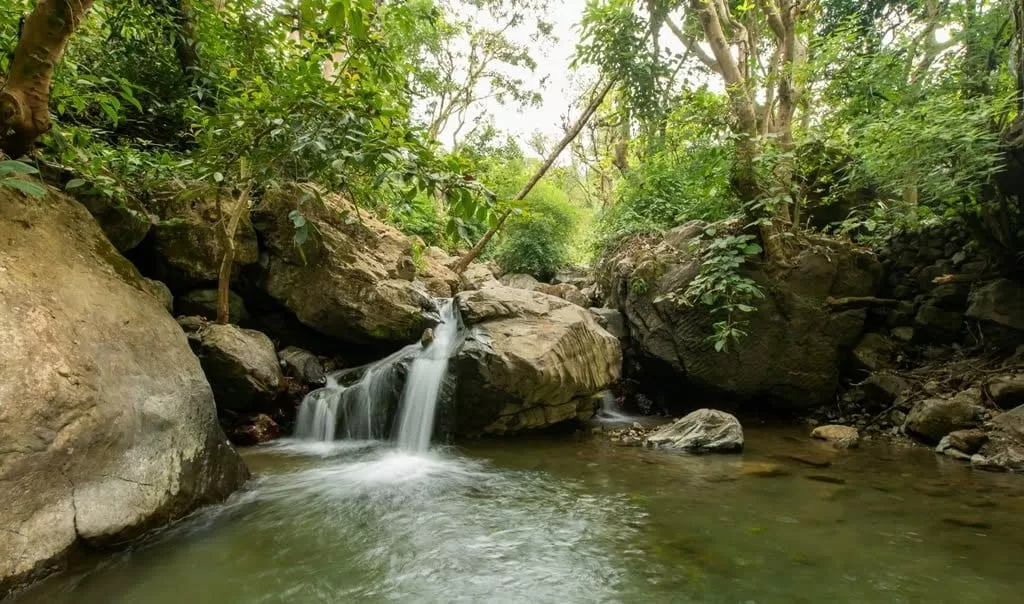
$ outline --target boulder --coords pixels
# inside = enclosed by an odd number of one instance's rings
[[[143,282],[146,290],[158,300],[168,313],[172,313],[174,305],[174,298],[172,293],[168,287],[163,283],[159,281],[147,278],[143,278]]]
[[[919,308],[914,320],[914,336],[916,340],[924,342],[949,343],[957,341],[960,337],[961,325],[963,321],[963,313],[956,310],[948,310],[941,307],[933,300],[929,300]]]
[[[258,331],[240,328],[234,325],[223,325],[202,321],[189,320],[180,322],[188,334],[189,343],[199,360],[213,391],[218,409],[251,410],[271,401],[280,391],[283,375],[273,343],[268,337]]]
[[[508,274],[501,276],[500,283],[505,286],[533,291],[541,283],[532,276],[528,274],[516,273]]]
[[[281,428],[270,416],[261,413],[246,418],[228,431],[231,441],[240,446],[251,446],[274,440],[281,436]]]
[[[1000,279],[975,290],[970,297],[970,305],[967,311],[967,316],[975,320],[989,322],[1000,326],[1017,330],[1024,330],[1024,285],[1007,279]]]
[[[543,293],[561,298],[583,308],[590,307],[590,302],[589,297],[582,293],[573,285],[566,283],[556,285],[546,284],[538,284],[534,289]]]
[[[309,386],[320,387],[326,383],[326,373],[323,365],[318,357],[309,351],[294,346],[290,346],[278,352],[278,356],[286,376],[296,379]]]
[[[552,284],[568,284],[573,286],[578,289],[582,290],[593,283],[593,279],[589,271],[586,267],[578,266],[570,266],[557,271],[552,280]]]
[[[737,418],[730,414],[712,409],[699,409],[672,423],[649,434],[645,440],[645,446],[660,448],[679,449],[701,452],[727,452],[738,451],[743,448],[744,440],[742,427]]]
[[[483,289],[483,288],[496,286],[500,284],[491,268],[486,264],[478,263],[474,263],[469,265],[466,269],[460,276],[460,281],[461,289],[469,291]]]
[[[627,340],[629,336],[626,326],[625,320],[621,312],[615,309],[605,308],[590,308],[589,312],[594,315],[600,325],[607,331],[616,337],[621,341]]]
[[[983,429],[969,429],[967,430],[959,430],[949,433],[941,439],[937,449],[940,452],[945,452],[950,449],[956,450],[968,457],[978,452],[981,448],[989,439],[988,435]]]
[[[214,289],[193,290],[179,297],[175,302],[175,313],[180,316],[199,316],[209,320],[216,320],[218,308],[218,291]],[[241,296],[233,291],[229,291],[229,319],[231,323],[239,323],[248,319],[248,313],[244,301]]]
[[[0,573],[0,600],[14,587],[59,569],[68,555],[82,549],[117,545],[229,495],[248,478],[247,470],[218,427],[212,392],[182,331],[152,294],[135,268],[117,252],[82,205],[62,195],[52,194],[42,199],[30,199],[0,188],[0,371]]]
[[[147,202],[147,209],[159,219],[152,226],[151,268],[158,278],[170,284],[175,291],[204,283],[217,281],[222,255],[218,229],[220,220],[215,192],[211,189],[194,188],[190,190],[170,189],[154,193]],[[259,256],[257,236],[247,213],[240,223],[235,236],[235,252],[234,263],[236,268],[255,263]]]
[[[891,406],[903,397],[909,386],[906,380],[895,375],[884,373],[873,373],[861,385],[864,395],[864,402],[866,407],[871,410],[882,410]]]
[[[836,425],[825,425],[816,427],[811,433],[811,438],[821,440],[828,442],[837,448],[844,449],[858,447],[860,437],[856,428],[850,426]]]
[[[417,280],[423,284],[424,288],[431,296],[439,298],[450,298],[460,290],[460,278],[451,270],[450,266],[455,260],[437,248],[428,248],[425,252],[421,253],[417,265]]]
[[[354,206],[349,200],[335,194],[321,195],[293,183],[266,192],[255,212],[256,221],[266,245],[267,255],[261,265],[262,287],[272,297],[295,314],[299,321],[323,334],[353,343],[394,343],[415,341],[425,328],[436,322],[436,305],[421,283],[416,283],[407,267],[415,265],[412,259],[413,241],[397,230]],[[301,216],[306,224],[305,239],[297,240],[294,219]]]
[[[988,470],[1024,472],[1024,405],[998,415],[986,425],[988,440],[971,460],[973,466]]]
[[[950,399],[931,398],[918,402],[908,414],[904,424],[904,431],[930,444],[936,444],[945,436],[951,432],[973,428],[980,426],[986,414],[985,409],[978,404],[980,393],[974,389],[969,389]]]
[[[893,365],[898,349],[897,345],[889,338],[881,334],[872,332],[865,334],[852,353],[852,363],[855,368],[867,372],[871,372],[889,368]]]
[[[618,339],[601,328],[592,314],[584,309],[558,298],[540,293],[498,285],[458,294],[456,300],[461,318],[468,331],[463,344],[454,359],[454,373],[457,377],[456,405],[457,431],[462,434],[502,434],[545,427],[570,419],[588,419],[595,412],[593,394],[605,389],[620,377],[622,356]]]
[[[1024,374],[997,376],[987,383],[988,392],[996,406],[1002,409],[1011,409],[1024,404]]]
[[[842,362],[861,336],[866,316],[865,309],[834,309],[827,304],[828,297],[869,296],[875,293],[882,268],[872,255],[826,239],[796,254],[788,267],[765,267],[754,260],[740,271],[759,285],[766,298],[753,302],[755,310],[739,317],[747,334],[718,353],[709,339],[721,317],[704,304],[685,302],[687,288],[700,272],[701,263],[695,240],[685,241],[677,231],[670,242],[648,237],[626,240],[605,255],[598,267],[601,290],[607,297],[605,305],[619,309],[627,319],[628,329],[642,356],[674,372],[692,385],[756,405],[768,404],[792,411],[831,403],[838,387]],[[698,223],[688,231],[703,233]]]

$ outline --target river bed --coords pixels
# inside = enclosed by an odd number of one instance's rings
[[[1019,601],[1024,580],[1024,477],[979,472],[923,448],[865,442],[859,450],[841,453],[809,440],[801,427],[746,426],[747,447],[743,454],[701,456],[617,446],[602,436],[483,441],[420,455],[401,453],[384,444],[360,442],[311,443],[286,441],[244,452],[255,477],[249,488],[222,505],[199,513],[126,552],[86,562],[15,597],[13,602],[192,604],[355,602],[621,602],[800,603],[804,602],[983,603]]]

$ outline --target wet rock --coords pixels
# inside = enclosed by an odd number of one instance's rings
[[[883,334],[875,333],[867,333],[852,352],[852,362],[854,367],[863,371],[872,372],[886,369],[892,366],[898,349],[894,342]]]
[[[300,322],[323,334],[353,343],[408,343],[416,340],[424,329],[435,322],[436,305],[422,283],[410,281],[407,266],[412,261],[413,241],[394,228],[359,210],[344,197],[333,194],[316,196],[301,185],[288,184],[265,193],[255,214],[267,250],[260,267],[260,280],[264,291],[294,313]],[[316,228],[301,246],[295,244],[295,227],[290,216],[299,211]]]
[[[431,328],[426,328],[420,338],[420,343],[423,348],[426,348],[434,341],[435,337],[434,330]]]
[[[251,446],[277,439],[281,436],[281,430],[279,426],[272,418],[265,414],[257,414],[244,420],[229,431],[228,435],[232,442],[240,446]]]
[[[465,341],[454,359],[453,373],[457,376],[457,431],[461,434],[502,434],[543,427],[594,414],[594,401],[591,395],[605,389],[621,376],[622,355],[619,341],[601,327],[591,313],[562,299],[536,292],[496,285],[457,294],[456,301],[461,318],[468,330]]]
[[[531,291],[535,290],[540,283],[536,278],[528,274],[516,273],[508,274],[501,276],[500,283],[505,286]]]
[[[832,460],[824,455],[806,452],[798,453],[783,453],[776,456],[780,458],[798,462],[809,466],[823,468],[832,466]]]
[[[959,311],[943,309],[931,300],[922,305],[915,317],[914,325],[916,338],[923,341],[942,343],[957,341],[960,337],[960,331],[963,320],[963,314]]]
[[[247,479],[248,472],[218,426],[211,390],[179,327],[147,287],[137,270],[117,252],[82,205],[55,192],[42,199],[30,199],[0,186],[0,460],[0,599],[23,582],[43,577],[61,566],[66,557],[84,549],[120,544],[229,495]]]
[[[213,390],[218,409],[248,410],[270,401],[279,393],[283,375],[273,343],[266,335],[254,330],[243,329],[236,326],[203,322],[196,328],[191,321],[182,326],[188,330],[189,343],[199,360]]]
[[[834,425],[826,425],[815,428],[811,434],[811,438],[822,440],[828,442],[837,448],[844,449],[856,447],[858,446],[860,439],[857,429],[850,426]]]
[[[874,373],[862,383],[861,387],[864,393],[864,404],[868,409],[877,410],[885,409],[891,406],[902,397],[910,385],[901,377],[886,373]]]
[[[310,352],[290,345],[277,353],[285,375],[289,377],[294,378],[307,385],[317,387],[324,385],[326,381],[326,370],[318,357]]]
[[[951,432],[978,427],[985,417],[985,409],[978,404],[980,394],[975,388],[960,393],[951,399],[926,399],[917,403],[909,413],[904,424],[904,431],[930,444],[937,444],[942,438]]]
[[[809,474],[804,476],[806,479],[819,482],[841,485],[846,484],[846,480],[838,477],[825,474]]]
[[[218,291],[214,289],[202,289],[189,292],[177,299],[175,306],[175,313],[180,316],[199,316],[209,320],[216,320],[218,309]],[[248,319],[248,313],[244,301],[235,291],[229,291],[229,321],[236,324]]]
[[[744,441],[742,428],[738,420],[730,414],[721,411],[709,409],[700,409],[689,414],[673,423],[650,434],[645,441],[645,445],[658,448],[681,449],[704,452],[729,452],[742,450]]]
[[[978,429],[971,429],[967,430],[960,430],[952,432],[945,436],[944,439],[949,446],[966,454],[971,455],[978,452],[981,448],[989,439],[987,434],[984,430]]]
[[[742,475],[766,478],[787,476],[791,474],[789,470],[778,464],[767,462],[744,461],[741,465],[741,471]]]
[[[971,319],[993,323],[1000,326],[1018,330],[1024,330],[1024,285],[1005,279],[1000,279],[977,289],[971,296],[967,316]]]
[[[626,328],[625,320],[620,311],[614,309],[604,308],[590,308],[589,310],[594,316],[602,327],[621,341],[626,340],[629,334]]]

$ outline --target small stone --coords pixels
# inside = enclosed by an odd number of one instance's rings
[[[234,443],[241,446],[250,446],[270,441],[280,437],[281,431],[278,424],[266,414],[258,414],[251,417],[245,422],[231,429],[228,434]]]
[[[811,438],[822,440],[828,442],[837,448],[843,449],[852,448],[858,446],[860,438],[857,429],[849,426],[837,425],[827,425],[815,428],[811,434]]]
[[[432,328],[426,328],[423,332],[420,339],[421,346],[424,348],[428,347],[434,340],[435,336],[434,332]]]

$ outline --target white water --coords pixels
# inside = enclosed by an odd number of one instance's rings
[[[397,439],[398,446],[403,450],[417,452],[426,451],[431,439],[438,398],[447,373],[449,360],[458,342],[458,320],[453,300],[447,300],[441,310],[441,323],[435,328],[434,339],[413,362],[405,386],[401,402]]]
[[[458,319],[453,301],[445,300],[441,308],[441,323],[434,329],[434,340],[425,348],[418,344],[408,346],[362,369],[362,374],[355,383],[345,384],[356,370],[347,370],[330,375],[326,386],[307,395],[300,408],[296,424],[295,436],[303,440],[330,441],[340,438],[355,440],[378,440],[386,437],[389,398],[399,376],[399,362],[411,356],[416,357],[411,364],[399,402],[396,441],[401,449],[414,452],[426,451],[431,439],[438,398],[447,373],[448,361],[458,344]]]

